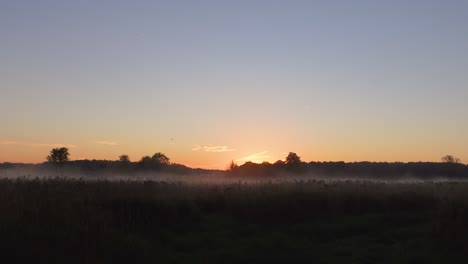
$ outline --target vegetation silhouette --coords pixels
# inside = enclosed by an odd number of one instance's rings
[[[293,152],[289,152],[289,153],[285,160],[285,164],[288,171],[295,173],[302,173],[306,171],[300,158],[297,154]]]
[[[8,170],[20,169],[29,171],[28,173],[46,174],[50,169],[54,168],[71,175],[77,175],[99,177],[127,174],[131,176],[141,172],[150,172],[185,175],[205,174],[207,175],[224,173],[228,177],[278,177],[297,176],[304,177],[319,176],[327,178],[337,178],[342,177],[353,178],[382,179],[386,180],[411,178],[420,179],[435,179],[439,178],[456,179],[468,179],[468,165],[461,163],[460,159],[450,155],[443,156],[440,162],[370,162],[366,161],[358,162],[345,162],[341,161],[327,162],[315,161],[305,162],[294,152],[289,152],[284,161],[280,160],[273,163],[263,162],[259,164],[248,161],[241,165],[232,161],[224,171],[188,167],[184,165],[170,162],[170,158],[161,152],[157,152],[151,156],[144,156],[138,161],[132,162],[126,154],[119,156],[117,160],[69,160],[70,153],[67,148],[53,148],[45,163],[35,164],[0,163],[0,172]]]
[[[229,174],[233,174],[237,169],[239,166],[232,160],[228,166],[226,170]]]
[[[46,160],[49,162],[61,165],[62,164],[70,160],[69,159],[70,154],[68,148],[64,147],[60,147],[62,148],[55,148],[51,150],[49,156],[46,157]]]
[[[160,164],[167,165],[171,164],[170,163],[170,159],[167,156],[160,152],[156,152],[151,158],[151,159]]]
[[[465,263],[468,256],[468,185],[464,183],[424,183],[390,184],[365,181],[330,182],[324,181],[305,181],[276,183],[266,182],[257,184],[231,183],[212,185],[159,182],[62,180],[58,179],[25,181],[19,180],[0,180],[0,228],[0,245],[3,259],[12,259],[16,263],[252,263],[363,263]]]
[[[46,158],[46,160],[54,165],[56,169],[56,173],[60,176],[63,176],[63,169],[64,171],[63,165],[70,160],[69,159],[70,154],[68,148],[64,147],[60,147],[62,148],[53,148],[50,152],[50,153]]]
[[[158,153],[153,154],[153,156],[143,156],[140,161],[139,164],[141,168],[148,170],[152,169],[155,170],[160,170],[166,168],[170,165],[170,159],[164,154],[160,152],[156,152]]]
[[[240,165],[234,164],[230,164],[227,170],[229,176],[267,177],[271,176],[304,175],[304,177],[313,176],[322,176],[326,178],[337,178],[341,177],[375,179],[383,179],[387,180],[396,179],[414,178],[419,179],[434,179],[444,177],[454,179],[464,179],[468,178],[468,166],[459,162],[373,162],[364,161],[362,162],[345,162],[341,161],[333,162],[322,162],[316,161],[306,162],[302,161],[296,153],[290,152],[284,161],[279,160],[272,164],[266,162],[259,164],[250,162]]]
[[[257,263],[417,263],[462,263],[468,256],[468,184],[463,182],[419,182],[387,184],[379,181],[327,180],[345,175],[350,177],[380,179],[395,179],[411,176],[426,179],[433,177],[468,177],[468,165],[454,162],[389,163],[385,162],[304,162],[295,152],[290,152],[284,161],[237,164],[232,160],[226,171],[215,171],[225,178],[238,177],[215,185],[192,182],[152,180],[132,181],[109,181],[109,177],[123,172],[127,174],[142,172],[146,175],[171,174],[207,176],[214,171],[189,168],[183,165],[172,163],[165,154],[158,152],[133,163],[127,155],[122,155],[115,160],[87,160],[65,161],[63,157],[60,167],[67,171],[104,178],[97,181],[58,178],[44,180],[0,179],[0,244],[4,259],[15,259],[17,263],[45,262],[52,259],[59,263],[137,262],[142,263],[246,263],[253,260]],[[56,164],[48,160],[41,164],[0,164],[0,173],[18,168],[30,168],[34,173]],[[271,176],[294,177],[291,181],[269,181]],[[256,177],[255,185],[244,182],[240,177]],[[326,175],[327,179],[307,178],[315,175]]]
[[[455,157],[451,155],[447,155],[441,158],[442,162],[451,163],[460,163],[461,161],[460,159]]]
[[[128,155],[124,154],[123,154],[119,156],[119,161],[126,164],[130,163],[130,159]]]

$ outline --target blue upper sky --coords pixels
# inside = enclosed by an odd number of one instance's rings
[[[142,155],[163,151],[175,161],[201,167],[223,167],[232,159],[240,161],[250,156],[272,161],[283,158],[285,152],[296,151],[306,160],[437,160],[445,154],[452,154],[468,162],[468,7],[468,1],[141,1],[42,1],[0,0],[0,17],[0,161],[42,161],[48,147],[63,143],[73,147],[72,158],[115,158],[124,151],[138,160]]]

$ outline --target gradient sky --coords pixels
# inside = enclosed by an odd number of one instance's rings
[[[224,169],[232,159],[242,164],[245,160],[275,162],[294,150],[303,160],[386,161],[439,161],[443,155],[452,154],[468,163],[468,1],[262,1],[250,0],[228,1],[130,1],[0,0],[0,162],[43,162],[52,146],[69,146],[72,159],[116,159],[125,152],[134,161],[157,152],[164,152],[172,161],[195,167]]]

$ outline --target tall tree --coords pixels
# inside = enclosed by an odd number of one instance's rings
[[[149,156],[144,156],[140,161],[140,166],[146,169],[161,169],[166,166],[170,164],[170,160],[167,156],[160,152],[156,153],[151,157]]]
[[[447,155],[441,158],[442,162],[449,163],[460,163],[460,159],[455,157],[451,155]]]
[[[119,156],[119,161],[123,163],[130,163],[130,159],[128,155],[124,154]]]
[[[286,162],[285,160],[286,165],[297,165],[302,163],[301,159],[300,158],[297,154],[293,152],[289,152],[288,156],[286,158]]]
[[[156,153],[150,158],[155,162],[155,163],[163,165],[168,165],[170,163],[170,159],[167,156],[160,152]]]
[[[46,157],[47,161],[50,162],[60,165],[70,160],[69,159],[70,154],[68,148],[64,147],[60,148],[55,148],[51,150],[49,156]]]
[[[304,167],[300,158],[297,154],[293,152],[289,152],[288,156],[287,156],[285,161],[286,167],[289,171],[296,173],[300,173],[304,172]]]
[[[231,161],[226,171],[230,174],[234,174],[239,167],[234,161]]]

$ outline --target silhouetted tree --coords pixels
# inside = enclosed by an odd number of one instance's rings
[[[277,160],[277,161],[273,163],[274,167],[277,168],[282,168],[285,164],[285,162],[281,160]]]
[[[68,148],[64,147],[60,148],[55,148],[51,150],[49,156],[46,157],[47,161],[52,163],[56,165],[57,172],[58,174],[60,170],[60,176],[63,176],[62,166],[65,162],[69,161],[69,153]]]
[[[282,173],[282,171],[286,168],[285,163],[285,162],[281,160],[277,160],[277,161],[273,163],[272,168],[278,173]]]
[[[287,156],[285,161],[286,167],[289,170],[296,173],[303,172],[304,168],[304,167],[300,158],[297,154],[293,152],[289,152],[288,156]]]
[[[447,155],[441,158],[442,162],[451,163],[460,163],[460,159],[455,157],[451,155]]]
[[[69,153],[68,148],[63,147],[61,148],[55,148],[51,150],[49,156],[46,157],[47,161],[50,162],[57,164],[62,164],[68,161],[69,161]]]
[[[141,162],[147,162],[151,161],[151,157],[149,156],[143,156],[140,161]]]
[[[289,152],[288,156],[286,158],[285,164],[288,165],[294,165],[301,164],[302,162],[300,158],[297,154],[293,152]]]
[[[128,155],[124,154],[119,156],[119,161],[123,163],[130,163],[130,159]]]
[[[139,162],[140,166],[146,169],[147,169],[151,168],[153,162],[150,156],[143,156]]]
[[[168,166],[170,164],[170,160],[167,156],[162,153],[158,152],[159,153],[155,153],[152,157],[148,156],[144,156],[140,161],[140,166],[146,169],[161,169]]]
[[[160,152],[156,153],[150,158],[157,163],[162,165],[166,165],[170,164],[170,160],[167,156]]]
[[[228,166],[227,170],[228,174],[232,175],[235,174],[239,167],[234,161],[231,161],[229,165]]]

